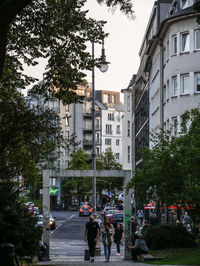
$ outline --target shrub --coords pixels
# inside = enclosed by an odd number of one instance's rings
[[[194,247],[196,244],[194,236],[187,231],[182,225],[168,224],[162,224],[162,225],[150,227],[151,228],[144,228],[146,229],[142,232],[145,239],[148,247],[151,249],[160,249],[181,248],[187,248]]]

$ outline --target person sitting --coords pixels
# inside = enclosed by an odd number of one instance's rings
[[[139,261],[137,260],[137,256],[141,254],[148,254],[149,252],[149,250],[146,244],[145,240],[144,240],[142,235],[141,232],[137,231],[135,234],[135,245],[133,246],[132,253],[132,258],[134,262],[135,262]]]

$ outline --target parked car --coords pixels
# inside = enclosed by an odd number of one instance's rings
[[[102,217],[102,218],[107,215],[108,211],[110,210],[114,210],[117,208],[114,206],[108,206],[104,208],[101,213]]]
[[[123,224],[124,218],[124,213],[114,213],[112,217],[111,218],[110,223],[111,221],[111,225],[112,223],[115,228],[117,225],[117,223],[119,223]]]
[[[34,213],[35,215],[39,215],[40,211],[39,212],[39,207],[34,206]]]
[[[91,206],[89,205],[81,205],[79,212],[79,216],[88,216],[86,215],[90,216],[91,215],[93,210]]]
[[[55,218],[57,217],[53,217],[50,213],[49,222],[49,224],[50,230],[54,230],[56,227],[56,223]],[[38,220],[36,224],[36,227],[40,227],[43,228],[43,215],[41,214],[38,215]]]

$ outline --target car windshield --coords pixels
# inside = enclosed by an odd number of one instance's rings
[[[43,220],[43,216],[40,215],[38,218],[38,222],[42,222]]]

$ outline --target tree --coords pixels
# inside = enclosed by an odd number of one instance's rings
[[[22,258],[26,256],[34,258],[33,257],[38,254],[39,248],[39,241],[41,238],[41,230],[39,227],[35,227],[36,221],[37,223],[37,218],[25,208],[25,203],[21,197],[19,197],[19,187],[13,182],[6,181],[2,187],[2,182],[1,180],[0,191],[0,204],[1,208],[0,215],[0,244],[7,243],[11,243],[15,245],[15,251],[16,255]]]
[[[35,91],[44,95],[47,97],[54,96],[66,103],[76,102],[79,98],[74,91],[85,76],[83,70],[91,70],[94,64],[98,65],[98,60],[93,61],[90,54],[87,52],[86,48],[87,41],[100,43],[106,35],[102,29],[105,21],[97,21],[87,17],[87,11],[83,10],[86,0],[51,0],[29,1],[22,0],[17,4],[13,4],[13,0],[3,0],[1,6],[1,14],[8,19],[0,20],[0,30],[4,31],[5,38],[0,40],[3,42],[0,46],[0,58],[2,58],[2,62],[0,62],[0,78],[1,83],[11,78],[13,87],[17,87],[24,88],[36,80],[32,77],[28,77],[23,74],[23,67],[22,62],[28,65],[36,65],[38,62],[38,58],[44,58],[48,59],[46,70],[44,77],[45,82],[35,87]],[[119,5],[121,10],[128,15],[133,15],[131,0],[107,0],[105,1],[99,0],[99,3],[104,3],[113,8]]]
[[[71,191],[77,191],[77,195],[79,196],[79,204],[80,206],[81,197],[91,191],[91,178],[87,177],[76,177],[74,178],[72,177],[62,183],[62,190],[65,195]],[[69,163],[69,169],[76,170],[89,170],[90,168],[89,161],[89,157],[88,153],[87,153],[81,149],[76,150],[78,151],[71,153],[70,156],[72,159]]]
[[[60,124],[54,124],[51,117],[57,115],[49,110],[45,111],[41,110],[29,109],[26,105],[24,97],[19,93],[11,88],[1,88],[0,101],[0,122],[1,126],[0,131],[0,180],[9,180],[15,177],[23,176],[28,181],[34,183],[39,176],[40,170],[42,166],[42,163],[48,160],[49,155],[58,147],[62,146],[65,142],[62,136]]]
[[[122,168],[121,164],[119,164],[116,160],[111,148],[107,148],[105,152],[101,154],[100,155],[98,159],[96,161],[96,166],[97,170],[121,170]],[[105,177],[107,178],[104,178],[104,182],[97,178],[97,191],[102,192],[102,190],[106,189],[108,192],[110,187],[111,189],[110,193],[111,192],[114,192],[116,189],[121,190],[123,187],[123,180],[122,180],[118,178],[114,179],[116,178]],[[108,182],[111,185],[109,186],[108,187]]]
[[[200,180],[199,176],[200,170],[200,142],[199,138],[200,130],[200,113],[199,109],[194,109],[187,112],[182,116],[181,130],[179,136],[174,136],[171,130],[167,131],[163,131],[153,136],[154,145],[152,149],[145,149],[143,153],[143,165],[141,169],[136,170],[134,176],[130,182],[128,188],[134,188],[136,197],[143,201],[155,200],[163,204],[167,203],[169,205],[182,205],[182,207],[187,208],[194,219],[200,207]]]

